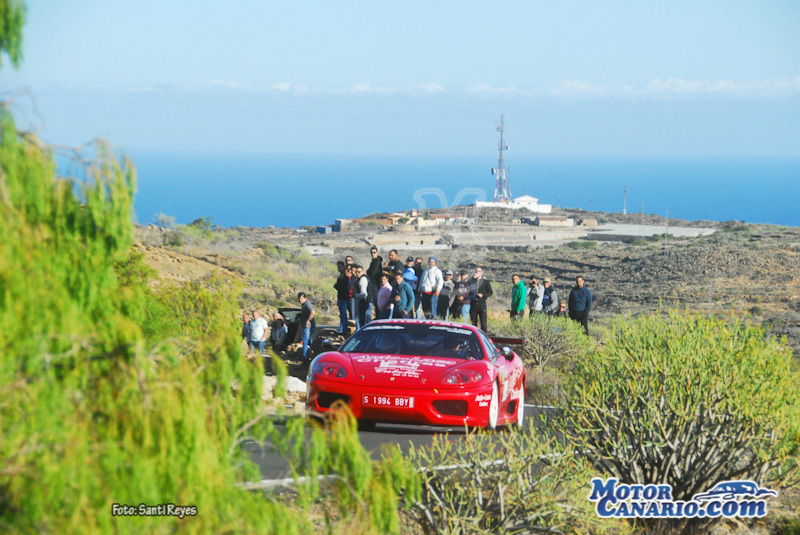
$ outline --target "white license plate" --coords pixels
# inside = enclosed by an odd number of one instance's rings
[[[391,408],[414,408],[414,397],[404,396],[384,396],[378,395],[366,394],[362,396],[362,405],[365,406],[384,407]]]

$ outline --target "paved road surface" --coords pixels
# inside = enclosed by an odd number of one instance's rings
[[[416,447],[429,445],[437,434],[446,433],[454,440],[463,439],[465,432],[464,428],[454,427],[441,427],[418,425],[378,424],[373,431],[360,431],[359,436],[362,444],[371,454],[374,459],[379,459],[383,446],[396,443],[403,451],[407,451],[412,443]],[[254,441],[245,444],[244,449],[249,452],[253,461],[259,466],[262,479],[268,480],[275,479],[281,479],[291,477],[286,461],[269,446],[260,444]],[[552,417],[555,411],[552,407],[543,407],[532,405],[525,405],[525,432],[535,433],[537,427],[541,427],[541,416]]]

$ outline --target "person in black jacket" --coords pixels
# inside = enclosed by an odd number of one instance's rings
[[[372,246],[370,250],[371,257],[371,261],[367,269],[366,273],[374,288],[381,288],[381,282],[380,278],[382,273],[383,265],[383,258],[379,256],[377,247]],[[375,291],[371,309],[378,310],[377,305],[377,291]],[[377,318],[380,315],[376,312],[373,317]],[[368,311],[368,316],[371,315]]]
[[[339,311],[339,317],[340,321],[339,332],[342,335],[347,334],[348,328],[349,285],[349,279],[346,273],[345,265],[345,261],[337,261],[337,268],[339,275],[333,288],[337,291],[337,304]]]
[[[487,308],[486,299],[493,295],[492,287],[488,279],[483,278],[483,269],[479,265],[475,270],[474,278],[475,288],[475,297],[471,304],[470,313],[471,324],[478,327],[478,319],[480,319],[480,327],[485,333],[487,330]]]
[[[588,319],[592,304],[593,298],[592,294],[586,286],[582,276],[576,277],[576,286],[572,288],[568,298],[569,317],[573,320],[581,323],[584,328],[586,334],[588,337]]]
[[[376,287],[380,287],[380,278],[383,267],[383,258],[379,256],[377,247],[372,246],[370,250],[371,260],[366,272],[367,275],[372,282]]]
[[[389,254],[389,262],[385,264],[384,268],[384,272],[389,276],[389,281],[394,288],[395,284],[395,274],[397,271],[404,272],[405,267],[401,260],[400,261],[399,253],[396,249],[392,249]]]

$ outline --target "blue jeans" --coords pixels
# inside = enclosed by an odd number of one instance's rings
[[[359,321],[358,310],[358,299],[354,298],[349,299],[349,304],[351,316],[350,317],[354,320],[356,325],[356,329],[360,329],[361,325]]]
[[[464,321],[468,322],[470,321],[469,314],[469,309],[473,307],[471,303],[468,305],[462,305],[461,308],[461,317],[464,318]]]
[[[348,327],[348,317],[347,310],[348,312],[349,299],[338,299],[337,303],[339,311],[339,317],[340,321],[339,332],[341,334],[346,334]]]
[[[310,327],[303,327],[301,338],[303,346],[303,361],[305,362],[308,358],[308,352],[310,348],[310,337],[312,330]]]
[[[373,315],[374,303],[370,301],[366,314],[366,323],[370,323],[373,319]]]
[[[363,327],[367,322],[367,312],[371,303],[365,300],[361,299],[357,299],[357,305],[356,303],[357,311],[357,328]]]
[[[266,342],[265,340],[250,340],[249,342],[248,340],[249,347],[252,349],[258,349],[261,355],[264,355]]]

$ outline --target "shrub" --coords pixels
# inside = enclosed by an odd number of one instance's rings
[[[508,319],[492,323],[491,328],[493,333],[499,336],[523,338],[525,342],[521,348],[520,355],[527,366],[532,367],[552,366],[563,370],[569,368],[572,361],[577,358],[585,356],[592,349],[592,342],[585,334],[580,324],[567,318],[555,317],[540,312],[535,314],[512,320]]]
[[[445,535],[504,533],[604,533],[610,524],[601,522],[587,501],[588,483],[592,476],[588,465],[554,441],[536,434],[512,432],[492,434],[470,433],[462,440],[454,440],[450,437],[436,434],[430,447],[410,450],[409,459],[421,473],[421,495],[404,514],[424,532]]]
[[[131,162],[117,159],[101,145],[84,182],[77,185],[56,175],[51,155],[17,134],[11,118],[2,113],[0,149],[4,195],[0,219],[0,333],[0,400],[14,400],[0,405],[0,532],[95,533],[169,532],[202,533],[224,530],[290,532],[299,530],[284,508],[241,493],[234,485],[239,478],[257,478],[257,471],[240,450],[229,451],[232,433],[258,412],[261,374],[246,364],[236,343],[232,295],[221,292],[211,310],[217,311],[206,323],[207,335],[186,349],[163,340],[153,347],[140,330],[148,306],[147,271],[132,249],[132,194],[135,174]],[[200,515],[187,521],[176,518],[138,518],[136,522],[110,515],[110,502],[196,505]],[[230,388],[235,378],[240,388],[235,399]]]
[[[587,241],[578,241],[568,242],[567,245],[570,249],[578,250],[587,249],[592,249],[596,248],[599,244],[595,241],[589,240]]]
[[[180,247],[186,244],[186,241],[183,234],[177,230],[172,230],[164,233],[164,244],[170,246],[176,247]]]
[[[580,324],[566,318],[560,318],[534,312],[533,316],[513,320],[507,319],[491,323],[492,332],[497,335],[522,338],[526,342],[518,350],[527,370],[527,395],[538,403],[547,404],[559,403],[561,395],[561,383],[563,376],[571,370],[576,359],[584,358],[594,346],[592,340],[585,335]]]
[[[602,470],[626,483],[670,483],[676,500],[685,500],[723,480],[750,479],[778,488],[795,483],[800,442],[800,376],[792,370],[791,354],[785,343],[766,339],[762,329],[734,318],[728,324],[717,319],[671,312],[667,319],[656,315],[616,321],[602,348],[588,358],[578,362],[566,385],[567,405],[559,425],[571,442]],[[703,526],[704,520],[681,521],[645,520],[645,526],[652,532],[687,532]]]
[[[175,216],[170,216],[163,213],[159,213],[153,217],[153,223],[161,229],[172,229],[175,224]]]

